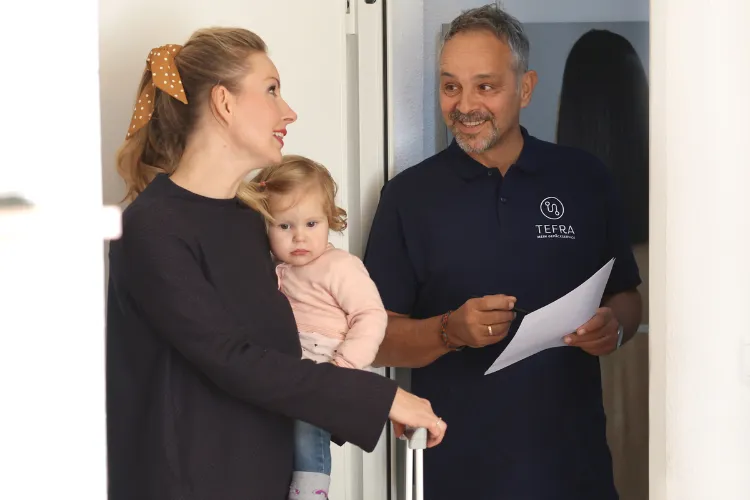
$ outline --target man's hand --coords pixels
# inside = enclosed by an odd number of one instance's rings
[[[497,343],[506,337],[512,321],[516,316],[512,311],[517,298],[504,295],[492,295],[483,297],[470,299],[451,315],[448,321],[446,331],[449,341],[454,345],[478,348]]]
[[[589,321],[583,325],[574,333],[564,337],[564,342],[570,346],[579,347],[589,354],[596,356],[602,356],[613,352],[617,347],[619,322],[609,307],[601,307]]]

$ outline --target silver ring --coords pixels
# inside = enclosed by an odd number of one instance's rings
[[[489,336],[493,336],[493,332],[492,327],[493,326],[489,325],[486,327],[488,328],[488,332]]]

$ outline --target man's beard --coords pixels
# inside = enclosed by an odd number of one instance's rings
[[[495,146],[499,142],[500,134],[494,116],[489,113],[484,113],[476,111],[465,114],[455,109],[448,115],[452,122],[451,131],[455,138],[457,143],[466,153],[477,154],[483,153]],[[491,125],[490,131],[486,138],[482,139],[479,144],[473,145],[471,143],[481,132],[470,134],[459,131],[456,126],[456,122],[479,122],[489,121]]]

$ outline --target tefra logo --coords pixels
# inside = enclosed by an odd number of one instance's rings
[[[559,239],[575,239],[575,231],[571,225],[555,223],[557,224],[537,224],[537,238],[540,239],[554,238]],[[557,221],[561,219],[565,212],[565,207],[559,198],[555,197],[546,197],[540,204],[540,211],[544,217],[552,221]]]
[[[547,218],[551,220],[557,220],[561,218],[564,214],[565,209],[563,204],[558,198],[554,197],[548,197],[541,201],[540,209],[543,215]]]

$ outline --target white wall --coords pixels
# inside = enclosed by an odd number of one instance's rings
[[[436,152],[437,123],[441,120],[437,106],[436,91],[437,57],[441,25],[449,22],[464,10],[492,3],[485,0],[420,0],[412,2],[394,2],[394,42],[398,47],[391,62],[393,74],[393,91],[395,154],[395,170],[401,170]],[[617,21],[647,21],[649,17],[649,0],[505,0],[501,3],[512,14],[524,22]],[[415,54],[421,44],[422,67],[417,66]],[[422,5],[422,13],[418,12],[416,4]],[[421,34],[422,40],[415,39]]]
[[[298,121],[290,126],[284,152],[307,155],[327,166],[339,184],[340,205],[347,209],[350,195],[346,168],[350,133],[343,118],[346,112],[347,82],[343,61],[346,56],[344,16],[345,9],[331,3],[322,8],[297,0],[276,0],[272,3],[249,3],[242,0],[218,0],[196,4],[200,6],[185,10],[178,0],[159,0],[155,2],[144,0],[100,0],[99,22],[101,30],[100,42],[101,120],[103,201],[107,205],[120,203],[125,191],[123,182],[116,172],[115,155],[123,140],[148,50],[169,43],[184,44],[195,29],[213,26],[240,26],[256,32],[268,44],[270,56],[278,68],[282,82],[283,96],[299,116]],[[334,232],[331,238],[336,247],[348,249],[348,239]],[[328,52],[331,57],[319,58],[319,52]],[[281,18],[280,12],[295,13]],[[308,40],[316,41],[302,44],[296,40]],[[181,11],[176,19],[170,12]],[[144,17],[145,10],[152,13]]]
[[[100,0],[100,60],[104,204],[117,203],[123,196],[123,185],[115,170],[114,156],[123,139],[130,117],[130,111],[143,70],[147,53],[153,47],[168,43],[183,44],[194,30],[211,26],[238,26],[252,30],[262,37],[269,46],[269,54],[281,75],[283,96],[300,117],[290,126],[284,152],[306,154],[327,166],[337,178],[345,207],[348,187],[345,177],[348,132],[344,128],[345,105],[347,97],[346,73],[343,62],[346,58],[344,9],[328,3],[324,8],[298,0],[275,0],[271,3],[236,0],[215,0],[211,2],[200,2],[190,9],[182,9],[184,4],[176,0],[145,1]],[[320,51],[328,51],[329,57],[319,58]],[[171,13],[176,10],[181,13],[176,17]],[[152,13],[144,17],[145,10]]]

